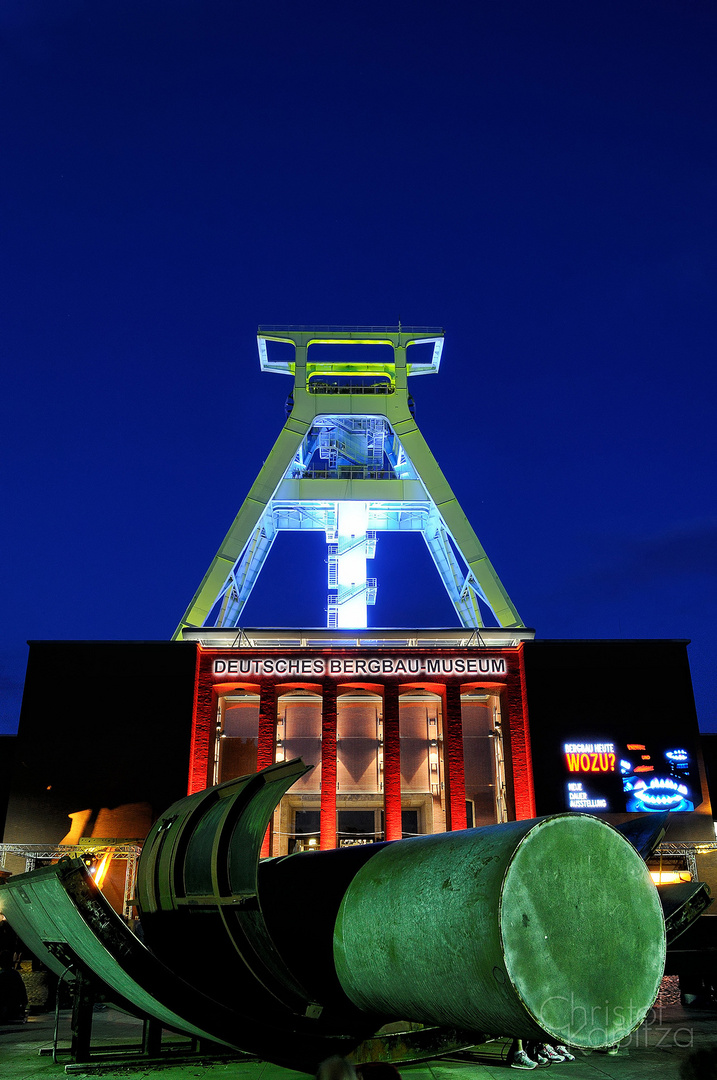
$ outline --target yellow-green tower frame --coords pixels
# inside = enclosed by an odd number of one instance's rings
[[[294,375],[286,423],[173,636],[180,637],[186,627],[239,627],[242,611],[278,531],[322,530],[328,542],[329,592],[327,604],[328,626],[366,626],[365,608],[375,600],[377,583],[365,573],[365,559],[371,557],[380,531],[421,531],[462,626],[484,627],[484,609],[488,609],[499,626],[507,628],[524,625],[415,422],[407,377],[438,372],[442,352],[444,331],[434,328],[261,326],[257,332],[261,370]],[[290,359],[269,354],[278,344],[291,347]],[[376,351],[375,360],[366,346],[390,346]]]

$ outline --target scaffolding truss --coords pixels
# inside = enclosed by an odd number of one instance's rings
[[[29,873],[39,865],[52,863],[64,858],[91,856],[96,860],[108,855],[112,861],[125,861],[123,907],[123,916],[128,919],[134,916],[134,897],[138,862],[142,848],[142,842],[120,842],[113,844],[99,842],[76,845],[57,845],[22,843],[14,843],[0,844],[0,869],[5,868],[7,856],[25,859],[24,873]]]

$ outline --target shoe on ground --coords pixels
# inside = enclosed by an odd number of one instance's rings
[[[561,1062],[566,1058],[552,1046],[548,1044],[541,1044],[538,1051],[546,1058],[549,1063],[554,1064]]]
[[[518,1050],[512,1056],[509,1063],[512,1068],[527,1070],[531,1070],[537,1068],[537,1063],[530,1058],[524,1050]]]
[[[562,1056],[564,1060],[571,1061],[575,1060],[575,1056],[569,1051],[567,1047],[561,1044],[556,1044],[554,1048],[558,1054]]]

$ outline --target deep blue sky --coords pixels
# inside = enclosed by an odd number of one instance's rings
[[[5,0],[0,8],[2,479],[2,730],[15,731],[29,638],[169,638],[279,431],[290,379],[260,373],[254,335],[259,322],[443,325],[447,335],[441,374],[412,381],[419,423],[525,622],[545,638],[688,637],[700,725],[717,732],[717,669],[712,653],[717,573],[715,311],[717,187],[717,9],[712,0],[402,0],[265,0],[260,4],[221,0]],[[324,546],[318,537],[312,550],[278,545],[246,610],[245,624],[324,623]],[[377,626],[454,623],[427,555],[390,537],[379,542]]]

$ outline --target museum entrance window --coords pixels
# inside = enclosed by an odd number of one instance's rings
[[[379,735],[383,706],[381,695],[357,689],[340,695],[337,700],[337,792],[342,796],[348,794],[376,795],[379,791]]]
[[[420,806],[416,806],[416,808],[405,808],[401,810],[402,833],[402,838],[405,839],[414,836],[423,835],[427,830],[421,826],[424,813],[424,807]],[[380,833],[377,839],[384,839],[384,811],[380,812]]]
[[[351,687],[337,696],[337,778],[336,793],[337,815],[337,843],[339,847],[362,845],[381,840],[381,811],[383,800],[381,793],[381,762],[380,755],[382,732],[383,700],[380,694],[358,687]]]
[[[402,825],[402,837],[405,838],[412,836],[418,835],[422,832],[419,827],[419,823],[420,817],[418,809],[402,809],[401,815]]]
[[[289,838],[288,849],[289,853],[315,850],[319,850],[320,840],[320,809],[314,810],[296,810],[294,816],[294,823],[293,836]]]
[[[375,842],[379,837],[377,833],[377,817],[381,812],[375,809],[338,809],[338,847],[363,845]]]
[[[218,706],[213,775],[211,784],[222,783],[233,778],[256,772],[257,764],[259,709],[259,695],[250,691],[237,690],[219,700]]]
[[[272,854],[281,855],[298,851],[318,850],[320,845],[320,805],[322,742],[322,696],[311,689],[299,688],[288,690],[279,696],[277,702],[276,741],[275,760],[279,762],[300,758],[312,768],[292,785],[282,799],[274,815]]]
[[[275,761],[290,760],[299,757],[313,768],[297,781],[289,790],[293,793],[320,793],[321,765],[322,697],[312,691],[299,689],[287,692],[279,697],[277,705],[276,746]]]
[[[505,781],[500,713],[500,698],[498,693],[478,688],[461,695],[461,702],[467,821],[468,827],[488,825],[507,820],[505,801]]]
[[[443,754],[442,699],[439,695],[425,689],[417,688],[401,692],[399,699],[399,719],[402,813],[417,810],[417,829],[407,828],[403,823],[403,833],[445,831],[445,784]]]

